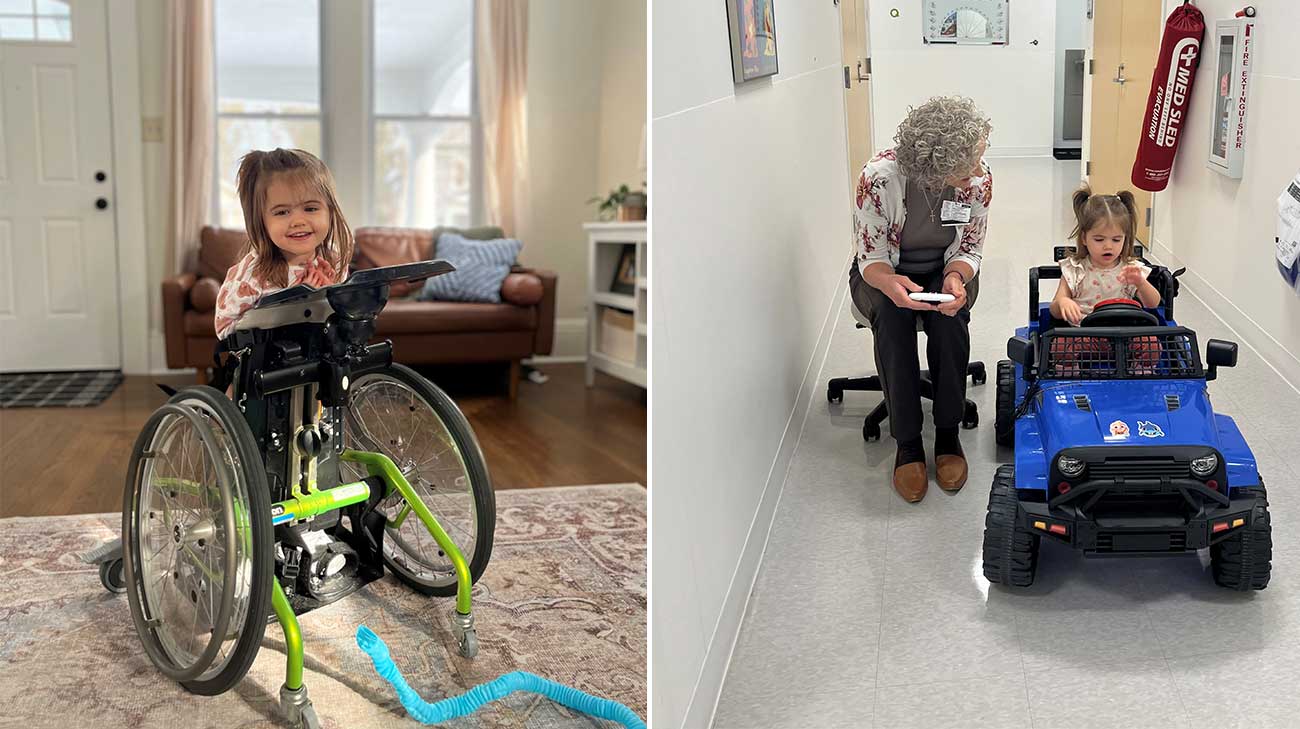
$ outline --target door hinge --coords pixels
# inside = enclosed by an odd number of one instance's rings
[[[1150,227],[1152,224],[1152,208],[1147,206],[1146,211],[1146,227]]]
[[[1088,0],[1087,4],[1087,8],[1086,15],[1087,19],[1093,19],[1094,15],[1094,0]]]
[[[1089,160],[1085,162],[1085,176],[1090,175],[1091,168],[1091,164],[1090,160]]]
[[[1094,60],[1089,58],[1088,67],[1088,74],[1093,76],[1094,70]]]
[[[844,65],[843,69],[844,79],[844,89],[851,89],[850,72],[850,67]]]

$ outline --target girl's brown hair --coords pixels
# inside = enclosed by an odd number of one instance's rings
[[[1088,257],[1085,239],[1087,232],[1107,222],[1113,224],[1125,233],[1125,241],[1120,255],[1121,263],[1134,259],[1135,228],[1137,216],[1135,198],[1129,190],[1123,190],[1113,195],[1093,194],[1089,186],[1085,184],[1073,193],[1072,203],[1076,218],[1076,225],[1071,234],[1077,244],[1072,258],[1077,261],[1082,261]]]
[[[337,202],[333,177],[326,165],[314,155],[300,149],[277,148],[269,151],[253,150],[241,159],[237,177],[237,188],[244,216],[248,240],[241,255],[254,250],[258,256],[252,271],[257,278],[279,287],[288,286],[288,262],[271,239],[264,221],[267,190],[273,176],[283,176],[291,183],[319,196],[328,207],[331,228],[316,253],[325,257],[340,277],[344,276],[354,250],[354,238]]]

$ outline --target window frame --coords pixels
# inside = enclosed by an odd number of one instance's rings
[[[318,31],[319,35],[318,86],[319,111],[314,114],[298,113],[280,114],[269,112],[220,112],[219,65],[216,60],[217,32],[215,18],[212,24],[213,72],[213,123],[211,149],[214,161],[209,224],[221,226],[220,189],[222,172],[217,163],[220,123],[223,118],[314,120],[319,123],[323,162],[332,167],[340,156],[355,157],[356,171],[362,179],[358,192],[361,200],[348,200],[348,194],[340,193],[340,205],[359,204],[360,220],[352,219],[352,228],[375,225],[375,128],[379,121],[467,122],[470,129],[470,226],[484,225],[484,154],[478,80],[478,15],[471,1],[470,26],[470,106],[468,114],[375,114],[375,30],[376,0],[361,0],[364,28],[363,33],[332,34],[331,15],[340,11],[327,0],[318,0]],[[341,89],[331,59],[354,54],[363,59],[360,83]],[[360,99],[362,108],[360,127],[355,129],[334,106],[335,99]],[[334,144],[339,139],[360,139],[361,152],[343,154]],[[344,53],[334,41],[341,38],[354,39],[357,44]]]

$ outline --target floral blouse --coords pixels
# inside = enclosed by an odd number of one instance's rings
[[[862,272],[872,263],[883,262],[898,266],[902,231],[906,216],[905,194],[907,179],[897,164],[895,150],[888,149],[880,152],[864,167],[858,179],[855,192],[854,237],[857,264]],[[968,224],[958,227],[953,243],[945,251],[944,262],[963,261],[978,273],[987,226],[987,215],[992,196],[993,177],[988,165],[981,160],[984,176],[969,179],[969,186],[955,188],[954,201],[971,205],[971,218]]]
[[[257,259],[257,253],[251,251],[229,269],[217,297],[214,322],[217,338],[223,339],[233,332],[238,321],[263,296],[282,289],[256,278],[252,272]],[[302,282],[308,275],[308,264],[288,266],[288,288]],[[326,265],[327,269],[332,267],[324,257],[319,255],[311,263]],[[347,274],[346,267],[337,280],[341,281]]]
[[[1122,283],[1119,278],[1120,273],[1127,265],[1137,265],[1144,279],[1152,273],[1150,267],[1135,259],[1104,269],[1095,268],[1089,258],[1078,260],[1068,257],[1059,261],[1062,277],[1070,291],[1070,296],[1079,306],[1082,313],[1086,315],[1092,312],[1097,303],[1108,299],[1121,298],[1136,299],[1136,286]]]

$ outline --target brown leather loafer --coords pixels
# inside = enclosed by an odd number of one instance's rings
[[[936,481],[940,488],[949,492],[955,492],[961,489],[967,481],[968,472],[966,459],[961,455],[938,455],[935,460],[936,466]]]
[[[897,493],[910,503],[920,502],[928,489],[928,478],[925,462],[913,462],[897,467],[894,472],[893,486]]]

